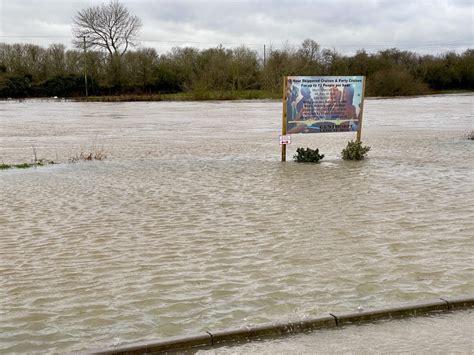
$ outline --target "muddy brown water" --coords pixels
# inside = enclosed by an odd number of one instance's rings
[[[474,128],[473,94],[366,100],[362,140],[372,148],[366,161],[344,162],[339,154],[353,133],[293,135],[286,164],[279,161],[278,137],[281,121],[281,103],[274,101],[212,102],[88,103],[37,100],[0,102],[0,162],[17,163],[33,160],[33,150],[38,157],[54,160],[62,164],[25,170],[15,169],[0,171],[0,352],[58,352],[81,351],[135,341],[197,332],[303,318],[324,313],[465,294],[474,293],[474,143],[463,137]],[[319,165],[292,163],[291,157],[299,146],[319,147],[326,156]],[[91,150],[107,152],[105,161],[67,163],[70,158]]]

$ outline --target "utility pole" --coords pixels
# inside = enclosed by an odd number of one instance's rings
[[[86,54],[87,56],[86,49],[86,36],[83,36],[84,57],[84,75],[85,89],[85,93],[86,99],[88,96],[88,91],[87,74],[87,63]]]
[[[264,43],[263,48],[263,66],[265,69],[266,61],[266,46]]]

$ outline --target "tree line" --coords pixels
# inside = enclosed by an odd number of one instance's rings
[[[314,40],[307,39],[297,48],[268,49],[264,61],[256,51],[245,46],[229,49],[222,46],[206,49],[199,49],[191,47],[175,48],[166,53],[158,54],[154,48],[141,48],[118,54],[97,50],[67,49],[63,44],[53,44],[46,48],[33,44],[12,44],[0,43],[0,97],[79,97],[85,94],[84,74],[87,73],[89,95],[150,94],[159,93],[260,90],[277,94],[281,92],[282,75],[363,75],[367,77],[366,96],[394,96],[423,94],[443,90],[474,90],[474,49],[469,49],[462,53],[449,52],[437,55],[423,55],[394,48],[372,53],[361,50],[351,56],[341,54],[334,50],[321,48]]]

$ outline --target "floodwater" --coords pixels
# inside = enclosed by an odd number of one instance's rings
[[[474,340],[472,336],[474,324],[474,314],[471,310],[460,312],[439,314],[434,316],[415,318],[410,318],[393,321],[381,321],[369,324],[345,326],[341,328],[314,331],[308,334],[302,334],[270,340],[252,342],[230,346],[224,346],[210,350],[188,351],[199,355],[254,354],[407,354],[474,354]]]
[[[387,305],[395,303],[474,293],[474,142],[464,138],[474,127],[473,94],[366,100],[362,139],[372,149],[364,162],[342,162],[340,152],[354,133],[293,135],[286,164],[279,161],[278,135],[281,128],[281,103],[273,101],[217,102],[85,103],[33,100],[0,102],[0,163],[30,162],[35,156],[56,161],[62,164],[23,170],[0,170],[0,353],[85,351],[135,341],[277,321],[294,320],[326,313]],[[318,147],[325,157],[319,165],[293,163],[290,159],[298,146]],[[71,158],[91,150],[107,152],[106,161],[67,163]]]

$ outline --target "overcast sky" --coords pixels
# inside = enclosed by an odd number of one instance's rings
[[[364,48],[370,52],[392,47],[424,53],[443,53],[449,50],[462,51],[468,48],[474,48],[474,0],[314,0],[310,1],[286,0],[212,0],[208,1],[158,0],[122,0],[131,13],[140,17],[143,23],[140,38],[141,46],[156,48],[161,54],[174,46],[212,47],[221,43],[228,47],[244,44],[261,52],[264,44],[280,49],[282,45],[299,45],[305,38],[311,38],[323,46],[333,48],[344,54],[353,54],[356,50]],[[71,19],[79,10],[104,1],[36,0],[0,0],[0,42],[13,43],[34,43],[46,46],[53,43],[62,43],[71,48]]]

